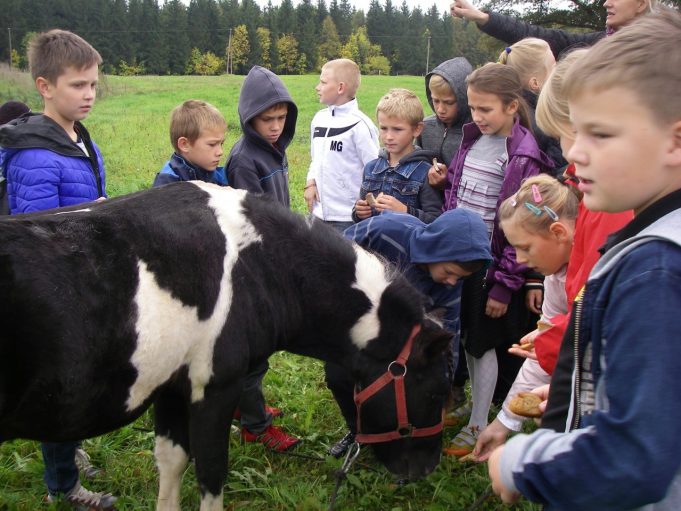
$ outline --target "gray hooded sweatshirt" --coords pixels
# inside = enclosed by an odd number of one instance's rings
[[[430,107],[434,110],[429,84],[433,75],[439,75],[448,83],[457,99],[457,115],[451,126],[447,126],[434,115],[429,116],[424,119],[424,129],[417,142],[420,147],[426,150],[438,152],[438,161],[449,165],[459,148],[463,134],[462,129],[463,125],[471,121],[467,98],[466,77],[474,70],[465,57],[456,57],[440,64],[425,76],[426,94]]]
[[[267,193],[280,203],[290,206],[290,198],[288,184],[288,163],[285,151],[294,136],[298,110],[283,82],[276,74],[260,66],[254,66],[244,80],[239,98],[238,109],[243,135],[231,149],[225,168],[230,186],[256,193]],[[272,107],[285,102],[288,106],[288,112],[282,133],[273,145],[256,132],[251,121],[257,116]]]

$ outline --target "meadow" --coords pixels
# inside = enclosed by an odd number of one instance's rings
[[[235,428],[224,433],[230,436],[230,472],[225,489],[225,509],[250,511],[269,510],[315,511],[328,509],[341,461],[325,456],[325,450],[346,432],[335,402],[325,386],[321,362],[279,352],[270,359],[271,369],[265,378],[265,393],[270,404],[284,408],[285,416],[274,421],[304,440],[291,454],[275,454],[258,445],[241,443]],[[97,104],[85,124],[102,150],[106,162],[108,195],[116,196],[148,188],[157,172],[172,153],[168,133],[169,110],[186,99],[203,99],[218,107],[229,121],[224,157],[240,134],[237,105],[242,76],[194,77],[130,77],[102,76]],[[341,511],[492,510],[505,508],[495,497],[483,498],[488,488],[486,465],[464,464],[446,457],[433,474],[420,482],[400,485],[373,459],[366,447],[339,490],[334,509]],[[116,432],[85,441],[84,446],[95,464],[105,469],[105,474],[85,484],[92,489],[111,492],[119,496],[118,511],[153,510],[156,504],[157,476],[153,456],[153,428],[150,413]],[[44,504],[45,488],[42,479],[42,462],[37,442],[18,440],[0,444],[0,511],[69,510],[65,504]],[[309,162],[309,126],[313,115],[320,107],[314,89],[318,76],[308,75],[282,77],[299,108],[296,136],[288,150],[292,207],[301,214],[305,210],[302,193]],[[423,77],[407,76],[364,76],[358,96],[360,107],[372,117],[378,99],[391,87],[404,87],[415,91],[421,98],[428,114]],[[0,103],[10,99],[23,99],[36,111],[40,111],[40,101],[27,74],[9,72],[0,68]],[[191,464],[185,472],[182,491],[182,509],[198,509],[199,498]],[[538,510],[538,506],[523,501],[515,509]],[[446,428],[445,441],[456,434],[458,428]]]

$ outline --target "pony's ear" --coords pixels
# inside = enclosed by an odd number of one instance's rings
[[[411,357],[410,358],[410,363],[420,366],[426,366],[434,359],[440,357],[449,351],[453,335],[432,321],[426,320],[422,326],[421,330],[415,339]]]

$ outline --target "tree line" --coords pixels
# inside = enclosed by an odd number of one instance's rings
[[[26,46],[36,32],[54,28],[72,30],[88,40],[103,56],[103,71],[110,74],[153,74],[164,75],[233,73],[244,74],[256,63],[284,74],[299,74],[318,71],[321,65],[329,59],[345,57],[355,60],[365,74],[404,74],[421,75],[442,61],[455,56],[465,55],[474,66],[496,58],[502,44],[484,35],[472,24],[453,19],[448,11],[439,13],[435,3],[429,9],[410,8],[403,2],[399,7],[390,0],[371,0],[367,10],[357,9],[345,0],[299,0],[295,6],[292,0],[284,0],[276,7],[270,2],[262,8],[253,0],[192,0],[187,4],[178,0],[58,0],[0,0],[0,27],[7,27],[7,37],[0,37],[0,59],[20,68],[26,68]],[[550,10],[546,1],[535,0],[533,9],[525,12],[526,18],[556,25],[563,19],[569,24],[587,29],[601,27],[605,13],[599,1],[580,1],[575,9]],[[496,7],[510,8],[516,1],[497,1]]]

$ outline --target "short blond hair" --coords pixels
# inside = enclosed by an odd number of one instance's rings
[[[548,232],[550,225],[556,220],[573,220],[577,218],[580,199],[574,188],[570,185],[562,182],[553,177],[546,174],[541,174],[530,178],[523,182],[517,193],[507,198],[500,206],[498,215],[500,223],[512,221],[518,223],[530,233],[543,233]]]
[[[430,79],[428,83],[428,87],[431,92],[442,95],[454,95],[456,98],[456,95],[449,83],[442,76],[437,74],[433,74]]]
[[[500,54],[498,62],[515,68],[519,75],[523,86],[527,84],[531,78],[535,77],[539,79],[543,82],[551,70],[546,61],[547,52],[551,52],[550,46],[546,41],[536,38],[525,38],[502,50]]]
[[[681,80],[681,53],[678,48],[681,37],[681,13],[660,5],[651,13],[620,29],[613,35],[598,42],[578,64],[570,67],[565,78],[564,92],[570,101],[588,92],[602,92],[609,89],[621,88],[632,92],[644,107],[648,109],[656,120],[666,123],[673,123],[681,118],[681,96],[678,91]]]
[[[204,130],[213,128],[227,130],[227,124],[221,112],[214,106],[204,101],[196,100],[191,99],[184,102],[173,109],[171,113],[170,130],[170,135],[171,143],[175,151],[179,153],[178,142],[179,138],[183,137],[188,139],[192,144],[199,138]]]
[[[329,60],[321,69],[332,71],[335,81],[344,83],[346,85],[347,95],[353,99],[361,83],[361,75],[359,66],[354,61],[345,58]]]
[[[376,110],[376,117],[380,112],[390,117],[394,117],[404,120],[414,127],[424,120],[424,112],[423,107],[418,97],[412,91],[402,88],[393,88],[379,100]]]
[[[56,83],[57,79],[70,67],[80,71],[102,63],[101,55],[89,43],[79,36],[69,31],[56,29],[37,34],[29,43],[28,54],[29,68],[34,82],[39,76],[51,83]]]
[[[584,57],[589,49],[577,49],[567,54],[559,61],[547,80],[539,95],[536,108],[535,116],[537,124],[544,133],[555,138],[567,137],[568,138],[575,138],[572,132],[567,96],[562,92],[566,74],[572,64]]]

